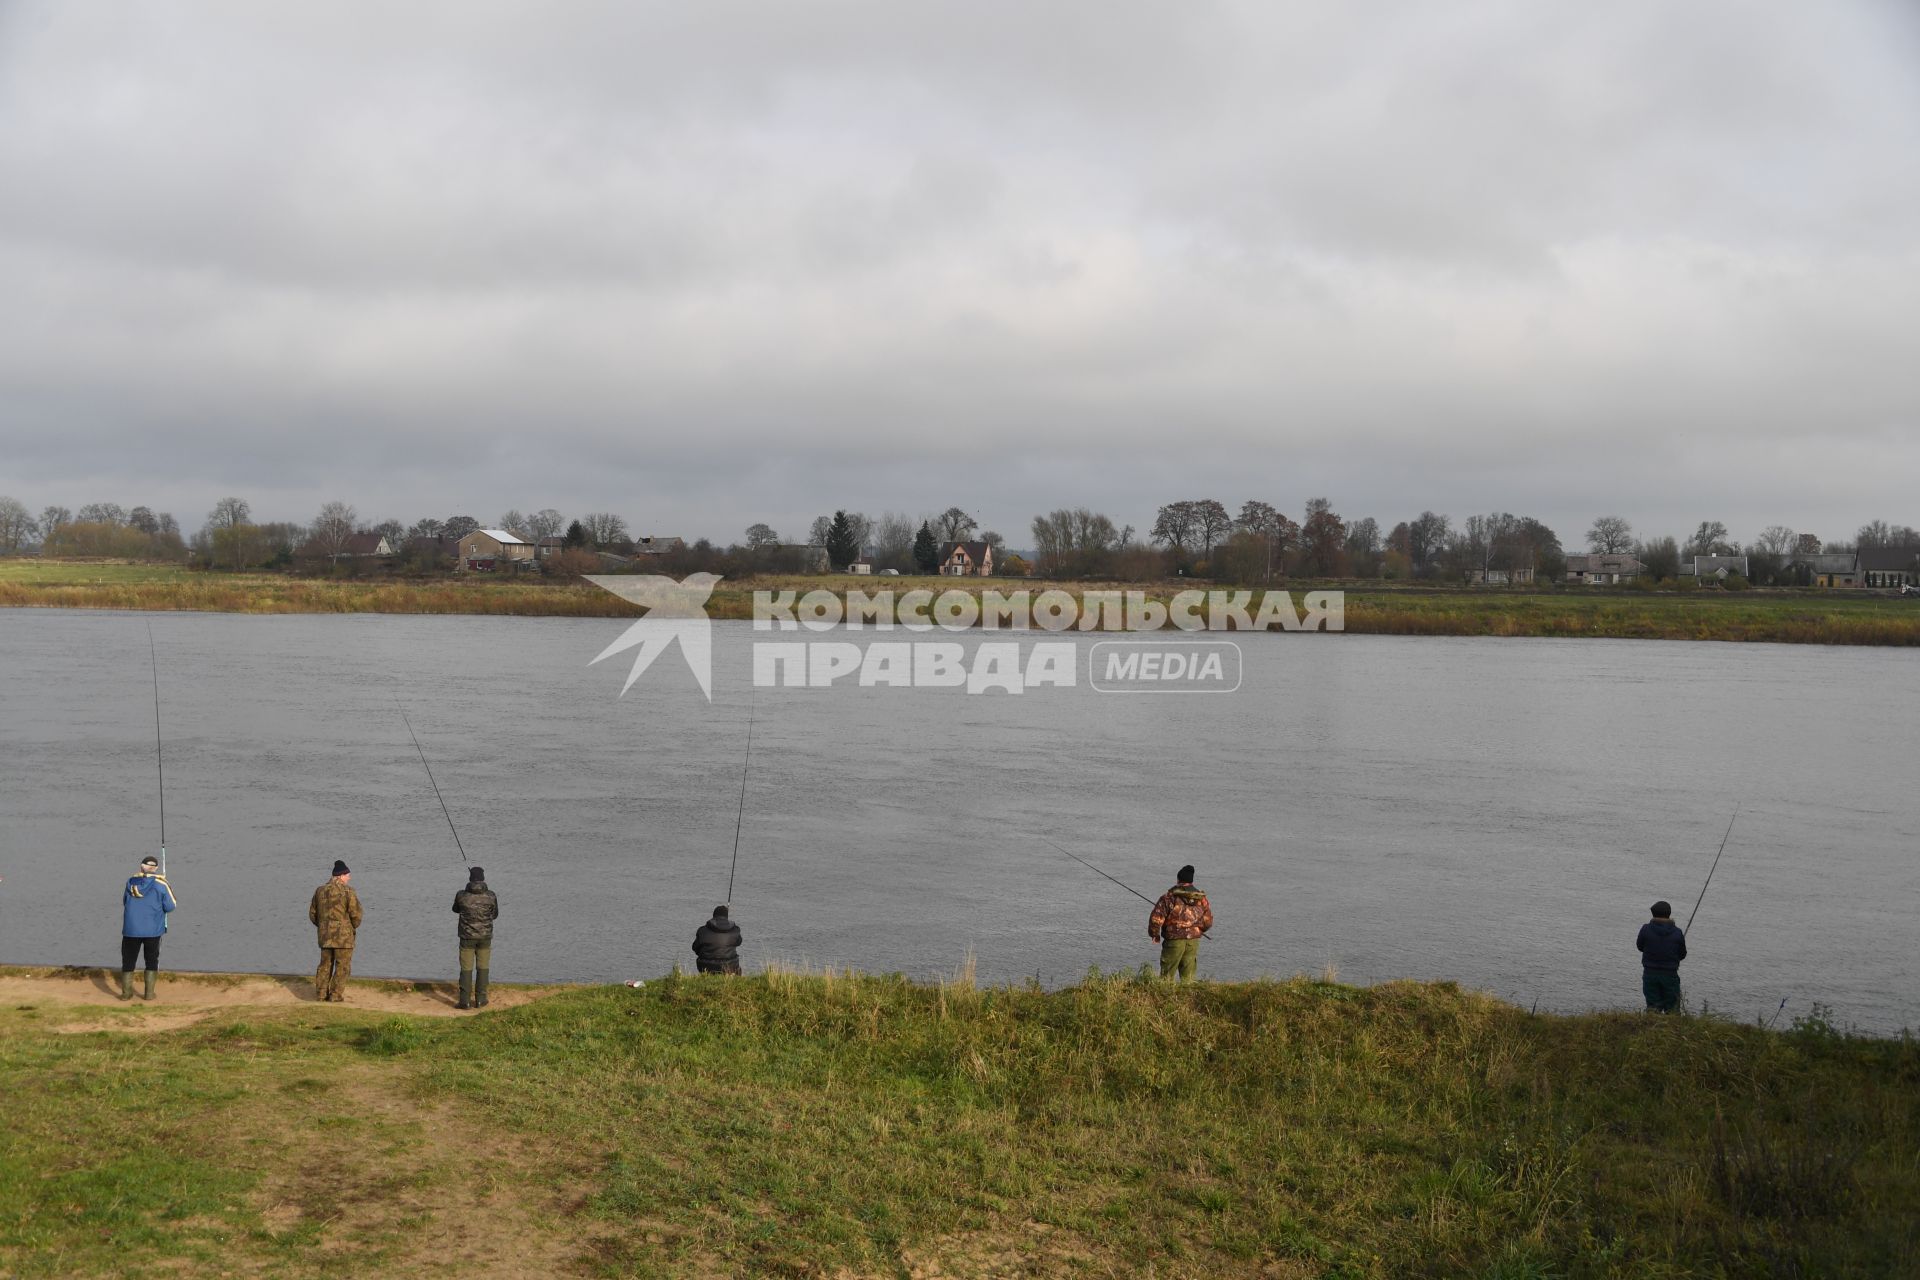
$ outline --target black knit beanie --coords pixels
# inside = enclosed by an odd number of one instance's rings
[[[729,907],[725,905],[721,905],[714,908],[713,917],[716,919],[725,919],[729,918]]]
[[[485,874],[483,868],[476,866],[470,868],[469,877],[470,875],[470,883],[482,883],[485,879]]]
[[[331,873],[333,877],[338,877],[343,875],[350,874],[350,870],[344,861],[336,859]]]
[[[1182,867],[1177,874],[1177,884],[1191,884],[1195,877],[1195,868],[1190,864]]]

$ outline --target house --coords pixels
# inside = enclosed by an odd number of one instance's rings
[[[662,555],[685,550],[686,545],[683,539],[676,537],[649,536],[633,538],[633,554],[637,556]]]
[[[534,563],[535,545],[504,529],[477,529],[463,536],[458,541],[455,562],[456,571],[494,571],[499,568],[510,568]]]
[[[1899,588],[1903,586],[1920,585],[1920,549],[1912,546],[1874,546],[1861,548],[1857,554],[1859,572],[1865,586],[1872,588]]]
[[[344,557],[387,557],[395,554],[387,537],[379,532],[360,532],[351,535],[344,541],[339,554]]]
[[[874,566],[871,557],[862,556],[857,558],[848,565],[847,572],[858,575],[872,575]]]
[[[1859,556],[1852,552],[1835,553],[1800,553],[1791,557],[1789,562],[1801,584],[1827,588],[1854,588],[1862,585]]]
[[[559,554],[566,549],[566,541],[564,537],[555,535],[540,538],[535,545],[535,559],[544,561]]]
[[[1566,582],[1593,585],[1612,585],[1630,582],[1645,571],[1645,565],[1630,553],[1594,553],[1567,555]]]
[[[1472,570],[1467,573],[1467,581],[1471,584],[1496,585],[1530,585],[1535,582],[1536,574],[1532,565],[1514,568],[1495,568]]]
[[[991,544],[981,541],[945,543],[941,549],[937,572],[944,576],[987,576],[993,573],[993,549]]]
[[[1738,575],[1744,579],[1749,577],[1748,558],[1744,555],[1698,555],[1681,563],[1679,571],[1682,576],[1693,576],[1698,583],[1723,582],[1731,575]]]

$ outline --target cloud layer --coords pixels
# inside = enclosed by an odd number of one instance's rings
[[[0,486],[31,505],[107,500],[175,509],[189,527],[225,492],[250,497],[259,515],[300,520],[334,497],[375,519],[541,507],[620,510],[636,529],[729,539],[757,519],[797,534],[819,510],[968,507],[1019,544],[1035,511],[1085,503],[1141,526],[1170,498],[1263,498],[1293,511],[1319,493],[1353,516],[1504,508],[1541,515],[1572,544],[1595,514],[1618,511],[1654,533],[1721,518],[1741,537],[1776,522],[1839,537],[1873,516],[1919,524],[1920,390],[1909,353],[1920,313],[1920,23],[1900,4],[1308,5],[488,4],[8,6],[0,17]]]

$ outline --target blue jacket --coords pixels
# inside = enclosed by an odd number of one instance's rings
[[[136,875],[128,879],[123,895],[123,936],[131,938],[159,937],[167,931],[166,915],[176,909],[177,903],[170,888],[164,879],[158,876]]]
[[[1677,971],[1680,962],[1686,958],[1687,952],[1684,932],[1669,920],[1655,919],[1641,926],[1635,945],[1643,953],[1643,968],[1653,970]]]

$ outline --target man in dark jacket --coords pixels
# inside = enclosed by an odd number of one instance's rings
[[[160,940],[167,929],[167,915],[176,909],[177,903],[165,877],[159,873],[159,859],[149,856],[142,860],[139,873],[129,878],[123,890],[123,930],[120,974],[121,1000],[133,999],[132,975],[136,958],[145,954],[144,1000],[154,1000]]]
[[[740,975],[741,968],[737,952],[743,938],[741,929],[729,919],[729,906],[721,905],[714,909],[713,917],[697,929],[692,948],[695,954],[698,973]]]
[[[1149,919],[1148,931],[1150,939],[1161,943],[1161,977],[1191,982],[1196,976],[1199,941],[1213,925],[1213,916],[1207,896],[1194,886],[1195,868],[1188,864],[1178,870],[1176,884],[1155,903]]]
[[[1677,967],[1687,956],[1685,933],[1672,922],[1670,904],[1662,899],[1651,906],[1652,919],[1641,927],[1635,944],[1642,955],[1644,995],[1648,1011],[1675,1012],[1679,1005],[1682,990]]]
[[[470,869],[468,885],[456,894],[452,909],[459,917],[458,927],[460,976],[458,1008],[464,1009],[487,1006],[493,924],[498,914],[497,898],[485,882],[483,869],[477,866]]]

